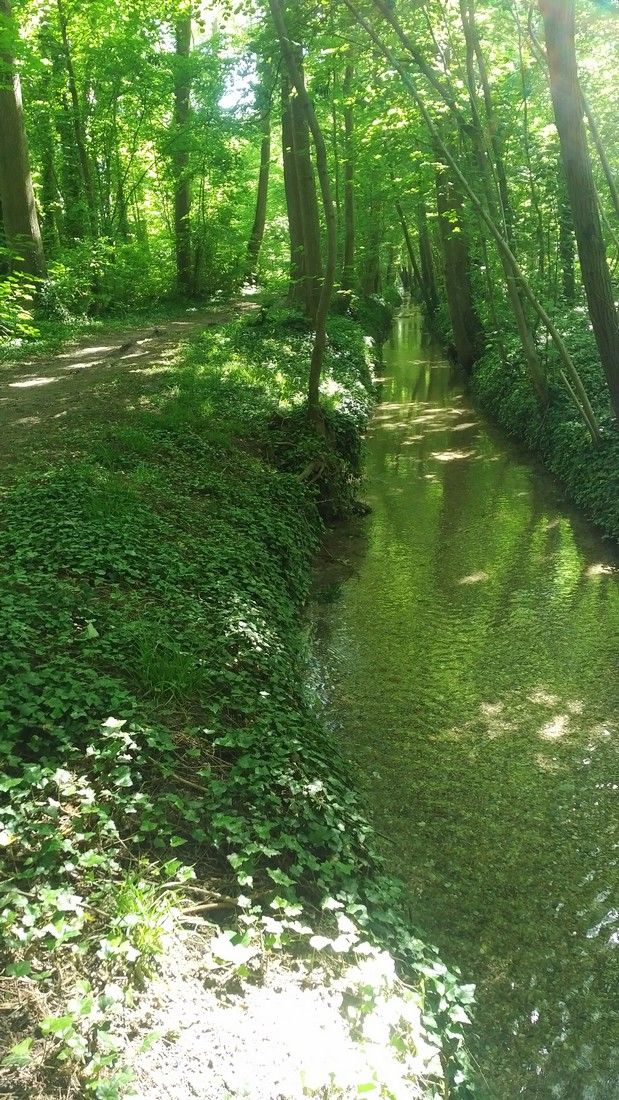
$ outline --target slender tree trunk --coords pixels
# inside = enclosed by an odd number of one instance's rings
[[[352,90],[354,75],[354,65],[349,60],[345,68],[343,89],[344,107],[344,249],[341,285],[343,290],[351,290],[354,284],[355,252],[355,213],[354,190],[354,121],[352,95]]]
[[[443,141],[440,132],[416,86],[414,78],[389,46],[381,39],[373,24],[368,21],[351,0],[343,0],[344,4],[400,77],[406,90],[417,107],[433,141],[480,219],[486,227],[497,246],[503,262],[511,273],[511,281],[516,289],[519,287],[545,327],[557,350],[561,362],[560,373],[566,388],[581,414],[594,442],[599,442],[600,434],[598,422],[564,339],[547,311],[534,293],[500,228],[480,198]],[[390,10],[388,19],[394,27],[399,27],[397,19]],[[372,0],[381,13],[384,8],[383,0]],[[409,48],[406,36],[399,35],[405,47]]]
[[[303,307],[305,303],[305,272],[303,238],[296,160],[294,152],[293,141],[292,111],[290,99],[291,91],[291,82],[284,66],[282,76],[282,140],[284,184],[290,244],[290,280],[288,298],[290,304]]]
[[[320,404],[320,382],[326,342],[326,324],[334,287],[337,258],[337,223],[330,179],[326,144],[311,101],[306,89],[302,70],[298,63],[296,54],[289,37],[280,0],[269,0],[269,6],[281,47],[283,57],[313,138],[316,154],[317,170],[320,184],[326,231],[326,261],[319,302],[314,321],[315,333],[308,382],[308,411],[310,422],[316,430],[324,432],[324,421]]]
[[[362,255],[363,259],[360,280],[360,288],[362,295],[367,296],[378,294],[380,290],[380,261],[381,227],[381,206],[374,198],[370,203],[368,214],[369,227],[364,244]]]
[[[177,285],[180,293],[190,296],[193,290],[193,277],[190,216],[191,212],[191,191],[189,137],[191,78],[189,67],[192,33],[192,16],[190,10],[177,21],[175,28],[174,111],[173,118],[174,132],[171,153],[174,176],[174,223]]]
[[[472,134],[473,146],[488,207],[493,223],[501,227],[508,249],[513,255],[513,217],[507,189],[506,173],[496,135],[487,143],[477,103],[475,64],[481,58],[486,116],[492,136],[496,128],[492,99],[474,19],[474,0],[460,0],[460,12],[466,47],[468,91],[473,121]],[[513,313],[525,360],[534,390],[542,407],[548,404],[548,390],[534,338],[527,320],[521,292],[506,253],[501,250],[500,256],[505,278],[507,294]]]
[[[593,111],[584,93],[582,93],[583,108],[586,115],[592,137],[607,184],[615,215],[619,218],[619,191],[616,179],[606,153],[596,121]]]
[[[422,281],[425,288],[425,298],[429,317],[433,316],[438,306],[438,296],[432,247],[427,221],[427,215],[425,207],[420,207],[418,215],[418,230]]]
[[[306,311],[311,319],[315,320],[320,300],[322,277],[321,233],[315,175],[312,161],[310,129],[306,108],[295,84],[295,93],[290,98],[293,146],[295,161],[303,244],[304,272],[304,299]],[[305,90],[305,84],[301,57],[298,50],[295,50],[294,62]],[[289,69],[290,78],[294,81]]]
[[[470,265],[468,243],[461,216],[462,196],[450,184],[446,172],[438,172],[436,178],[437,206],[444,263],[445,288],[457,360],[468,373],[478,358],[481,329],[475,309],[470,279]]]
[[[68,35],[68,24],[62,0],[57,0],[57,8],[63,55],[67,76],[67,82],[71,104],[72,121],[81,179],[90,224],[89,229],[91,234],[96,237],[98,233],[98,211],[96,195],[87,146],[84,126],[71,48]]]
[[[20,81],[13,57],[6,48],[0,55],[0,174],[0,197],[4,235],[9,248],[15,252],[14,267],[34,275],[43,275],[45,270],[44,254],[33,189],[24,120]],[[14,28],[10,0],[0,0],[0,19],[6,39]]]
[[[250,282],[255,282],[259,256],[264,234],[266,221],[271,149],[271,107],[272,75],[269,67],[265,66],[262,71],[260,87],[257,99],[257,107],[260,112],[261,134],[260,163],[254,218],[247,249],[246,279]]]
[[[407,251],[409,265],[414,279],[408,277],[409,285],[407,289],[412,290],[413,279],[417,285],[422,299],[426,307],[428,314],[432,311],[431,303],[427,299],[427,289],[424,283],[415,251],[408,224],[404,211],[400,202],[396,201],[395,206],[402,229]]]
[[[608,384],[614,416],[619,420],[619,323],[600,220],[597,196],[589,154],[583,117],[583,103],[578,77],[575,43],[575,0],[539,0],[539,8],[543,16],[553,104],[577,242],[581,271],[594,333],[602,365]]]
[[[558,165],[558,196],[559,254],[561,274],[561,297],[569,306],[574,303],[576,294],[575,273],[575,242],[573,220],[568,195],[563,164]]]

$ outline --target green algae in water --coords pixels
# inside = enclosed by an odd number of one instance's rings
[[[480,1094],[507,1100],[517,1096],[606,1100],[619,1097],[619,796],[618,737],[619,564],[611,549],[566,507],[553,483],[484,422],[457,387],[440,349],[425,340],[416,315],[400,317],[385,356],[387,377],[368,443],[366,493],[373,514],[334,535],[322,582],[330,600],[316,603],[315,617],[318,657],[326,679],[327,717],[337,730],[365,788],[391,865],[407,883],[418,924],[478,989],[474,1051],[480,1067]]]

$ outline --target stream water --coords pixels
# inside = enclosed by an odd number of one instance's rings
[[[475,1035],[470,1042],[480,1070],[480,1095],[505,1100],[521,1096],[605,1100],[619,1099],[619,705],[619,562],[612,549],[566,506],[553,482],[481,418],[462,391],[440,349],[425,337],[417,314],[399,316],[385,354],[385,380],[367,444],[366,497],[373,511],[332,534],[319,573],[314,614],[317,659],[326,715],[354,766],[391,867],[405,881],[418,925],[477,989]]]

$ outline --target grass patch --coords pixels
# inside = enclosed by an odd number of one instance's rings
[[[162,961],[166,934],[201,912],[220,917],[221,929],[205,933],[205,953],[235,981],[257,981],[269,952],[313,960],[319,955],[334,981],[349,975],[343,1003],[361,1039],[367,1023],[391,1005],[385,1040],[417,1093],[431,1096],[466,1094],[464,1044],[468,992],[403,920],[398,887],[385,875],[364,811],[336,747],[313,715],[308,695],[302,611],[323,519],[353,509],[362,430],[371,406],[371,350],[360,329],[344,317],[332,320],[323,394],[329,437],[316,441],[304,427],[303,397],[311,337],[300,319],[274,311],[204,334],[193,342],[157,409],[135,413],[129,424],[89,426],[70,440],[72,460],[17,479],[0,501],[0,612],[5,643],[1,659],[2,776],[0,922],[4,976],[0,991],[4,1009],[2,1083],[15,1097],[120,1097],[129,1087],[131,1072],[123,1068],[120,1017]],[[319,1095],[355,1095],[357,1086],[378,1096],[395,1095],[377,1070],[374,1079]]]

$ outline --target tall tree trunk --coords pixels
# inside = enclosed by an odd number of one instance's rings
[[[324,432],[324,421],[320,404],[320,384],[326,341],[326,324],[334,287],[337,258],[337,221],[331,186],[326,144],[311,101],[306,89],[303,74],[289,36],[280,0],[269,0],[269,6],[282,51],[282,55],[312,136],[316,152],[317,169],[320,185],[326,231],[326,261],[318,305],[314,321],[315,333],[308,382],[308,411],[310,422],[317,431]]]
[[[570,305],[574,303],[576,294],[575,275],[575,243],[573,219],[568,196],[564,170],[561,163],[559,167],[558,192],[559,254],[561,274],[561,297],[566,304]]]
[[[419,292],[429,315],[432,311],[432,305],[427,296],[427,288],[424,283],[415,251],[408,224],[404,211],[400,202],[396,201],[395,206],[402,229],[406,247],[409,263],[409,267],[412,278],[407,273],[407,279],[409,286],[404,288],[411,291],[413,286],[413,280],[417,285]]]
[[[270,169],[271,141],[271,108],[272,76],[269,66],[264,66],[261,75],[260,87],[256,99],[260,117],[261,138],[259,174],[254,218],[247,249],[246,278],[249,282],[255,282],[259,256],[265,230]]]
[[[593,140],[608,187],[615,215],[619,218],[619,191],[616,179],[606,153],[593,111],[584,93],[582,93],[583,106],[587,119]]]
[[[426,208],[421,206],[418,213],[418,227],[422,282],[425,288],[425,297],[429,318],[435,313],[438,305],[438,296],[431,239],[428,228]]]
[[[444,263],[445,288],[457,360],[467,372],[471,370],[479,355],[480,325],[475,309],[470,279],[470,266],[468,242],[461,216],[463,202],[461,196],[449,180],[446,173],[438,171],[436,179],[437,206]]]
[[[539,8],[543,16],[553,104],[574,224],[581,270],[592,325],[602,365],[608,385],[615,419],[619,420],[619,323],[600,220],[597,196],[589,154],[583,117],[583,103],[578,77],[575,43],[575,0],[539,0]]]
[[[24,120],[20,81],[13,58],[8,46],[0,55],[1,70],[0,75],[0,196],[4,234],[9,248],[15,251],[16,256],[12,266],[34,275],[43,275],[45,270],[44,254],[33,189]],[[9,40],[14,30],[10,0],[0,0],[0,20],[3,25],[3,37]]]
[[[291,82],[284,66],[282,72],[282,139],[284,186],[287,212],[290,248],[290,278],[288,300],[291,305],[303,307],[305,302],[305,272],[303,238],[296,158],[294,153],[291,97]]]
[[[293,146],[295,161],[303,244],[304,274],[303,278],[304,304],[309,317],[314,321],[319,306],[322,280],[321,229],[314,169],[312,162],[310,128],[306,108],[295,84],[295,91],[290,97]],[[294,65],[305,90],[305,83],[302,64],[302,57],[298,49],[291,45],[290,49],[294,50]],[[294,79],[289,67],[289,75],[294,84]]]
[[[344,110],[344,248],[341,284],[342,290],[351,290],[354,284],[355,250],[355,217],[354,194],[354,121],[352,95],[352,90],[354,75],[354,67],[351,61],[346,63],[343,86]]]
[[[557,350],[561,364],[560,373],[566,388],[582,416],[594,442],[599,442],[600,434],[598,422],[564,339],[551,317],[534,293],[528,281],[499,226],[464,174],[458,162],[451,154],[407,67],[380,36],[373,25],[359,10],[352,0],[343,0],[344,4],[400,77],[407,92],[416,105],[434,143],[442,158],[450,168],[454,177],[496,244],[504,264],[510,270],[511,278],[507,285],[509,290],[511,283],[515,289],[521,288],[523,295],[533,308],[546,329]],[[403,33],[392,10],[386,7],[382,0],[373,0],[374,4],[381,13],[388,13],[389,21],[396,30],[406,49],[410,49],[407,37]],[[451,103],[448,97],[444,99],[452,111]]]
[[[191,194],[189,136],[191,80],[189,57],[191,50],[192,28],[192,16],[189,10],[177,22],[175,28],[174,108],[173,117],[174,134],[171,149],[171,155],[174,177],[174,224],[177,286],[180,294],[191,295],[193,288],[193,277],[190,216],[191,210]]]
[[[480,59],[486,118],[492,135],[496,128],[491,94],[475,21],[474,0],[460,0],[460,12],[466,47],[466,64],[468,91],[473,122],[472,131],[472,142],[489,211],[494,224],[500,227],[509,251],[513,255],[513,220],[507,187],[507,178],[499,144],[495,135],[487,142],[481,117],[478,109],[475,67],[476,61],[479,69]],[[500,256],[505,278],[507,294],[513,313],[526,364],[534,390],[542,407],[548,404],[548,390],[532,331],[527,320],[521,291],[506,253],[500,249]]]
[[[96,237],[98,233],[98,208],[94,184],[87,147],[86,138],[71,48],[68,35],[68,24],[62,0],[57,0],[57,10],[61,37],[63,57],[67,75],[67,82],[71,104],[72,123],[82,185],[90,224],[89,229],[91,234]]]

